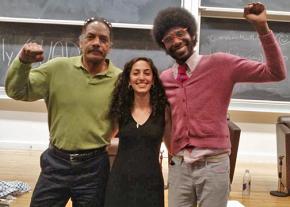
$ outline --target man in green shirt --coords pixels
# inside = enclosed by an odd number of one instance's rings
[[[9,68],[5,84],[6,94],[15,100],[32,101],[44,99],[47,106],[50,137],[50,146],[41,156],[41,172],[31,199],[30,207],[64,207],[71,197],[74,206],[103,207],[105,188],[109,171],[109,162],[106,147],[109,143],[112,129],[107,114],[111,99],[111,94],[118,76],[121,70],[115,67],[106,57],[111,47],[111,24],[103,18],[90,18],[84,24],[80,37],[79,42],[82,55],[68,58],[64,57],[56,58],[41,65],[37,68],[31,70],[31,64],[43,60],[43,50],[40,45],[33,43],[25,44],[18,55]]]

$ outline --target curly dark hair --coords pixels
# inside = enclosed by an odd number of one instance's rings
[[[196,21],[194,17],[190,12],[183,8],[177,7],[169,7],[159,12],[156,17],[153,24],[152,34],[153,38],[160,47],[164,49],[165,48],[163,43],[162,40],[166,32],[170,29],[176,27],[180,27],[187,28],[187,30],[191,36],[191,37],[196,36],[197,30],[197,26]],[[195,40],[196,42],[196,37]]]
[[[153,75],[153,79],[154,83],[150,90],[150,103],[152,107],[152,115],[154,116],[165,113],[165,109],[168,104],[164,88],[160,79],[159,78],[158,71],[156,67],[151,59],[146,57],[138,57],[134,58],[125,64],[123,72],[119,76],[117,81],[115,85],[115,88],[113,92],[112,99],[109,111],[109,116],[110,120],[119,124],[125,123],[131,115],[131,111],[133,106],[134,98],[134,91],[129,87],[130,73],[132,68],[135,63],[142,60],[147,62],[151,68]]]

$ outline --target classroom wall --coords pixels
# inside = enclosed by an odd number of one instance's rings
[[[2,99],[0,102],[0,149],[6,148],[13,149],[45,149],[48,145],[49,136],[47,122],[47,113],[43,101],[29,103],[7,99],[6,101]],[[276,117],[281,114],[264,113],[248,112],[233,111],[230,112],[231,120],[235,122],[241,129],[241,135],[238,153],[238,159],[243,161],[252,162],[276,162],[276,140],[275,123]],[[22,110],[24,107],[25,111]]]
[[[256,163],[254,162],[276,162],[276,157],[277,153],[276,146],[276,141],[275,124],[250,123],[236,122],[236,123],[241,129],[241,134],[239,147],[238,152],[238,159],[244,161]]]
[[[47,146],[49,134],[48,136],[47,118],[45,113],[24,112],[6,111],[0,111],[0,144],[1,148],[5,148],[28,149],[30,148],[35,149],[44,148]]]
[[[15,148],[19,149],[23,148],[28,149],[44,149],[47,147],[49,137],[47,123],[46,110],[42,101],[30,103],[19,102],[6,98],[5,96],[1,97],[1,87],[0,89],[0,148]],[[231,119],[242,129],[238,154],[238,159],[250,162],[255,162],[259,161],[264,162],[276,162],[276,139],[275,124],[278,114],[270,112],[272,111],[264,112],[230,111]],[[201,14],[198,10],[199,1],[187,0],[182,0],[182,5],[190,10],[197,18],[199,21],[201,16],[211,16],[205,13],[210,10],[206,9],[201,10]],[[227,12],[227,10],[219,12],[220,8],[214,16],[217,15],[228,16],[230,20],[235,13]],[[265,110],[259,106],[259,110]],[[242,12],[240,12],[239,16],[242,16]],[[277,106],[280,110],[280,105]],[[256,102],[252,105],[255,106]],[[207,1],[201,1],[204,3]]]

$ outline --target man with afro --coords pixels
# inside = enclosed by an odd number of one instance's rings
[[[286,76],[285,65],[280,48],[274,36],[267,23],[266,10],[262,3],[251,3],[244,7],[244,18],[253,25],[257,32],[264,52],[265,62],[252,61],[241,57],[223,53],[216,53],[208,55],[199,55],[194,51],[197,41],[197,27],[195,19],[188,11],[182,8],[168,8],[159,12],[154,21],[153,30],[153,36],[158,45],[177,62],[170,68],[161,73],[161,78],[172,110],[172,139],[169,151],[172,156],[169,169],[169,207],[190,207],[194,206],[205,207],[226,207],[228,198],[230,186],[229,171],[229,156],[231,149],[227,124],[227,112],[234,85],[239,82],[266,82],[283,80]]]

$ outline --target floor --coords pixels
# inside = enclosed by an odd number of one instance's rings
[[[234,200],[238,201],[247,207],[290,207],[290,196],[283,198],[271,196],[269,192],[277,189],[277,171],[275,163],[259,163],[247,162],[247,163],[237,160],[236,169],[230,195],[230,200]],[[39,173],[39,158],[42,151],[28,150],[0,150],[0,180],[10,181],[11,180],[17,180],[26,182],[32,186],[33,189]],[[248,197],[243,197],[241,192],[242,186],[242,179],[245,169],[249,169],[252,177],[252,186],[251,195]],[[31,195],[31,191],[18,197],[10,203],[10,207],[28,207]],[[165,180],[167,180],[166,171],[167,171],[166,164],[166,157],[163,160],[163,169],[165,173]],[[165,199],[167,202],[167,191],[165,191]],[[66,207],[71,207],[71,203],[69,202]]]

